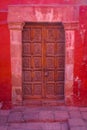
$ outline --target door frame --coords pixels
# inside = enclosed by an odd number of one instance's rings
[[[55,6],[45,6],[47,7],[41,6],[29,6],[23,5],[17,6],[12,5],[14,6],[9,6],[8,15],[8,22],[10,33],[10,41],[11,59],[11,66],[12,84],[12,104],[22,104],[23,100],[22,95],[22,32],[25,21],[30,22],[62,22],[63,26],[64,24],[65,36],[65,76],[64,93],[65,99],[64,99],[66,104],[73,104],[73,89],[74,71],[74,52],[75,34],[75,29],[78,28],[78,19],[75,17],[74,19],[72,14],[70,14],[72,18],[68,19],[65,20],[66,16],[67,10],[63,7],[60,8]],[[52,16],[55,16],[56,13],[60,13],[59,14],[56,19]],[[60,18],[59,15],[61,15],[65,18],[64,19]],[[65,14],[60,14],[62,9],[62,13],[65,12],[66,12]],[[44,11],[41,9],[45,8],[45,10]],[[15,14],[13,13],[16,12]],[[64,16],[62,15],[66,15]],[[71,10],[71,7],[70,8]],[[73,9],[74,11],[74,8]]]

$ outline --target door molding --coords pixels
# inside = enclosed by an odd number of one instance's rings
[[[65,8],[61,6],[61,9],[58,7],[53,6],[46,6],[44,11],[43,9],[44,7],[36,6],[27,6],[21,5],[23,6],[9,6],[8,15],[8,22],[10,33],[10,41],[11,59],[11,66],[12,84],[12,104],[17,104],[22,103],[23,99],[22,98],[22,32],[25,21],[30,22],[62,22],[64,26],[65,32],[65,83],[64,87],[65,103],[68,104],[73,104],[73,97],[72,99],[73,93],[73,86],[74,68],[74,52],[75,34],[75,29],[78,28],[78,19],[76,16],[73,18],[71,18],[75,15],[72,16],[71,12],[69,12],[71,16],[70,20],[66,18],[66,15],[61,14],[61,11],[62,10],[66,12],[65,14],[68,13],[67,10],[66,5]],[[74,8],[73,6],[72,8],[72,12],[75,13]],[[70,9],[72,7],[68,7],[69,10]],[[60,15],[56,15],[57,12]],[[15,11],[15,15],[14,13]]]

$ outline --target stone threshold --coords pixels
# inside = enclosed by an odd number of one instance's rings
[[[65,105],[65,101],[63,100],[29,100],[31,101],[27,100],[24,100],[22,105],[25,106],[62,106],[63,105],[64,106]]]

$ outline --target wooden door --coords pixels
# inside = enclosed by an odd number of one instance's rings
[[[34,99],[56,99],[63,98],[64,96],[64,63],[65,55],[64,48],[65,50],[64,37],[64,30],[62,25],[61,24],[53,23],[26,23],[26,24],[23,30],[23,44],[22,48],[23,52],[22,51],[23,57],[23,68],[22,74],[23,80],[23,95],[24,99],[29,99],[27,98]]]

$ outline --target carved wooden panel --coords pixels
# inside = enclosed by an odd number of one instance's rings
[[[55,89],[56,87],[55,92],[57,96],[59,94],[64,95],[64,82],[60,82],[60,81],[56,83],[56,85]]]
[[[33,55],[41,56],[42,54],[42,46],[39,42],[37,46],[37,43],[34,43],[33,46]]]
[[[57,29],[51,28],[47,28],[46,31],[46,36],[47,34],[46,41],[52,42],[55,41],[57,41]]]
[[[38,69],[42,68],[42,57],[34,57],[32,61],[33,61],[33,66],[34,68],[38,68]]]
[[[30,40],[30,28],[26,29],[24,29],[22,34],[24,34],[22,36],[23,42],[29,42]]]
[[[26,25],[23,30],[23,35],[22,40],[23,38],[22,54],[23,58],[22,62],[23,72],[22,76],[23,78],[23,92],[24,98],[33,98],[36,96],[34,95],[39,95],[41,98],[42,92],[42,26],[36,27],[38,26],[34,26],[27,24]]]
[[[23,56],[27,56],[31,55],[31,48],[29,43],[24,43],[23,46],[22,52]]]
[[[51,42],[61,42],[59,43],[63,42],[64,44],[65,40],[65,36],[64,29],[57,26],[58,27],[54,26],[56,27],[52,26],[50,26],[48,27],[47,25],[46,30],[46,34],[44,35],[46,35],[45,39],[48,43],[48,41]]]
[[[23,91],[24,95],[32,95],[32,84],[23,84]]]
[[[65,57],[64,56],[60,56],[56,58],[57,67],[60,71],[60,69],[64,70],[65,64]]]
[[[59,42],[63,42],[64,44],[65,38],[64,29],[61,28],[57,30],[57,41]]]
[[[48,73],[47,77],[47,81],[49,81],[54,82],[55,78],[55,72],[53,71],[49,71],[51,70],[47,71],[47,75]]]
[[[56,72],[57,74],[56,81],[64,81],[64,71],[58,71]]]
[[[42,84],[34,84],[33,87],[34,91],[33,94],[36,95],[42,95]]]
[[[59,55],[64,55],[65,57],[65,45],[63,43],[60,43],[56,44],[56,54]]]
[[[32,61],[31,57],[23,57],[22,61],[23,59],[22,64],[22,65],[24,69],[30,69],[31,67],[31,59]]]
[[[48,24],[42,23],[27,23],[24,28],[23,33],[23,39],[22,54],[23,58],[22,62],[23,72],[22,76],[23,78],[23,94],[25,99],[28,98],[41,98],[39,99],[57,98],[61,95],[62,97],[64,94],[64,78],[65,56],[65,51],[64,38],[65,40],[64,34],[64,30],[62,26],[62,25],[57,24],[53,23]]]
[[[31,81],[32,78],[30,77],[32,76],[31,71],[29,71],[25,70],[27,71],[23,71],[23,82],[27,82],[26,83],[30,81]]]
[[[46,84],[46,89],[47,87],[46,92],[46,96],[51,95],[55,95],[55,84],[53,83],[48,83],[50,84]]]
[[[54,68],[54,57],[46,57],[46,67],[49,68]]]
[[[32,42],[41,42],[42,36],[42,32],[41,28],[33,28],[33,26],[31,32],[32,38]]]
[[[64,71],[65,63],[64,58],[65,60],[64,56],[65,52],[64,51],[65,48],[64,43],[64,30],[60,28],[56,27],[58,28],[52,27],[54,26],[50,26],[46,28],[45,27],[46,32],[45,45],[46,51],[45,49],[46,53],[45,62],[47,71],[46,74],[47,72],[46,79],[47,79],[46,82],[46,93],[47,93],[46,95],[48,98],[51,97],[55,98],[55,94],[56,96],[61,95],[63,95],[64,90],[64,86],[63,84],[61,88],[60,86],[61,85],[57,82],[62,81],[60,82],[64,81]],[[57,89],[57,93],[56,91]]]
[[[46,54],[47,56],[51,56],[55,54],[55,44],[53,43],[47,43],[46,46]]]
[[[42,81],[42,72],[40,71],[35,71],[34,69],[33,74],[33,81],[43,82]]]

